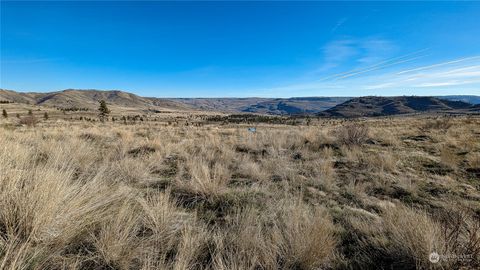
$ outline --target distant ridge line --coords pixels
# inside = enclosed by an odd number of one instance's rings
[[[278,115],[309,115],[351,117],[364,115],[371,116],[411,113],[418,110],[420,112],[432,111],[475,110],[474,105],[480,104],[480,96],[470,95],[424,96],[395,96],[391,97],[381,96],[357,97],[336,97],[322,96],[279,98],[245,97],[237,98],[170,98],[142,97],[135,94],[119,90],[71,89],[49,92],[21,92],[10,90],[0,89],[0,100],[21,103],[62,108],[85,108],[96,109],[100,100],[105,100],[108,104],[122,108],[133,108],[143,110],[153,109],[157,110],[190,111],[215,111],[229,113],[252,113]],[[438,105],[436,107],[432,105],[426,109],[413,108],[404,104],[408,100],[422,100],[422,99]],[[370,108],[353,106],[359,100],[370,102]],[[452,108],[453,104],[448,102],[462,102],[462,108]],[[383,106],[379,99],[389,103],[388,107],[378,107]]]

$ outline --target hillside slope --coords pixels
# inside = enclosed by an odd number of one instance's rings
[[[6,100],[13,101],[17,103],[27,103],[31,104],[62,108],[86,108],[93,109],[98,107],[98,100],[104,100],[112,106],[141,109],[145,109],[155,107],[163,109],[182,110],[187,110],[192,108],[182,103],[181,103],[170,100],[165,100],[153,98],[144,98],[131,93],[116,90],[112,91],[90,90],[83,90],[69,89],[57,92],[43,93],[26,93],[0,89],[0,100]]]
[[[347,100],[351,99],[351,97],[295,97],[291,98],[186,98],[172,99],[172,100],[184,103],[198,109],[215,111],[232,112],[240,113],[241,112],[265,114],[282,115],[309,114],[317,113],[330,108]]]
[[[352,99],[320,113],[319,116],[336,117],[360,117],[383,116],[402,114],[407,114],[424,112],[453,112],[457,111],[462,112],[466,112],[476,108],[471,104],[460,101],[445,100],[433,97],[408,96],[392,97],[384,97],[370,96]]]
[[[9,101],[17,103],[21,103],[36,104],[36,98],[35,94],[31,93],[22,93],[10,90],[0,89],[0,101]]]
[[[184,104],[188,106],[202,110],[214,111],[231,112],[241,112],[246,108],[255,104],[267,101],[272,99],[264,98],[258,98],[252,97],[254,98],[175,98],[163,99],[166,100],[170,100]]]
[[[252,113],[278,115],[291,115],[314,114],[330,117],[347,117],[378,116],[424,112],[432,112],[460,110],[477,113],[478,109],[470,104],[479,104],[480,96],[462,96],[422,97],[415,96],[391,97],[362,97],[358,98],[346,97],[304,97],[282,98],[168,98],[143,97],[123,91],[80,90],[72,89],[47,93],[26,93],[0,89],[0,100],[36,105],[41,105],[60,108],[80,108],[97,109],[99,100],[105,100],[111,107],[121,109],[127,108],[138,110],[179,110],[188,111],[195,110],[234,113]]]
[[[473,105],[480,104],[480,96],[470,95],[448,95],[446,96],[435,96],[436,98],[448,100],[457,101],[462,101],[468,103],[475,104]]]
[[[57,92],[43,93],[26,93],[0,89],[0,100],[4,100],[13,101],[17,103],[26,103],[34,105],[43,105],[52,107],[67,108],[97,108],[99,100],[105,100],[109,105],[123,107],[140,109],[157,108],[176,110],[198,110],[237,113],[253,113],[283,115],[302,114],[311,114],[320,112],[350,99],[350,97],[310,97],[288,98],[175,98],[167,98],[141,97],[131,93],[119,91],[83,90],[69,89]]]
[[[242,109],[243,112],[261,113],[268,114],[292,115],[299,114],[312,114],[320,112],[333,107],[341,103],[351,99],[351,97],[294,97],[296,98],[266,100],[243,108]]]

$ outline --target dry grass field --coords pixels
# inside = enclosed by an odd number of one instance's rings
[[[154,121],[145,121],[137,123],[72,121],[50,118],[30,127],[18,125],[15,116],[0,121],[0,269],[389,269],[478,269],[480,263],[480,117],[414,117],[376,118],[352,121],[315,119],[306,124],[292,125],[256,124],[257,133],[248,132],[246,124],[215,123],[202,125],[170,124]],[[429,262],[429,255],[435,251],[442,256],[438,263]]]

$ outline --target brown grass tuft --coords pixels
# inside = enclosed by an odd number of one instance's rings
[[[369,138],[369,129],[366,125],[356,124],[347,124],[338,128],[335,132],[337,139],[337,141],[341,144],[349,146],[357,146],[366,143]]]

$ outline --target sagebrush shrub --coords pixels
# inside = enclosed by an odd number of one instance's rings
[[[38,120],[32,115],[30,115],[20,119],[19,123],[23,125],[25,125],[29,127],[35,127],[38,122]]]
[[[369,129],[367,126],[358,124],[348,124],[341,127],[337,128],[336,132],[336,136],[339,143],[342,144],[350,146],[355,145],[361,145],[365,143],[369,138]]]

